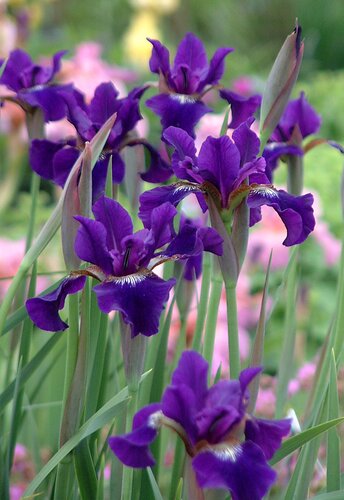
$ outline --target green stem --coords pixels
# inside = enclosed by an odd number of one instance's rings
[[[67,348],[66,359],[65,374],[63,396],[63,400],[65,405],[67,399],[74,373],[76,364],[78,351],[79,333],[79,298],[78,294],[72,294],[68,296],[69,316],[69,326],[67,338]]]
[[[196,325],[193,339],[192,348],[198,352],[200,352],[202,339],[202,335],[204,327],[207,309],[209,293],[211,273],[211,262],[209,253],[205,253],[204,255],[202,277],[202,281],[199,304],[198,306],[197,315]]]
[[[287,191],[291,194],[298,196],[302,195],[303,187],[303,180],[304,174],[303,161],[303,157],[294,155],[288,155],[287,160]]]
[[[293,360],[296,334],[296,321],[295,308],[298,285],[297,274],[297,264],[298,260],[296,255],[292,262],[287,280],[286,289],[286,299],[285,322],[284,336],[279,367],[280,367],[278,378],[277,387],[276,418],[281,418],[286,400],[289,381],[291,377],[291,372],[293,364]]]
[[[126,423],[126,433],[131,432],[132,426],[133,418],[137,410],[138,404],[138,390],[130,390],[129,393],[131,397],[129,401],[127,406]],[[132,467],[123,467],[122,488],[122,499],[132,499],[132,491],[134,471]]]
[[[220,302],[223,285],[222,275],[217,271],[217,263],[215,263],[215,270],[213,267],[213,275],[211,281],[211,288],[208,307],[205,329],[204,341],[203,346],[203,357],[208,361],[209,365],[209,378],[211,374],[211,369],[213,356],[217,322],[219,306]]]
[[[237,305],[236,296],[236,287],[234,283],[230,282],[231,283],[225,283],[226,296],[227,316],[228,339],[229,357],[230,375],[231,379],[237,379],[239,375],[241,366],[240,362],[239,339],[238,330]]]

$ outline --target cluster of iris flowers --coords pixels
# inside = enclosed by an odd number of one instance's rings
[[[92,172],[92,218],[81,213],[75,216],[78,227],[73,247],[82,265],[73,271],[50,293],[27,300],[26,307],[31,320],[41,329],[54,332],[66,329],[69,325],[59,316],[67,296],[82,290],[88,277],[99,281],[94,290],[99,308],[103,313],[118,312],[123,323],[128,326],[132,338],[158,334],[161,314],[176,283],[176,278],[164,279],[157,274],[157,267],[167,261],[181,261],[184,265],[184,280],[195,280],[201,275],[203,251],[210,252],[222,259],[228,259],[228,244],[236,262],[242,261],[236,236],[238,220],[243,234],[261,219],[261,207],[266,204],[276,211],[286,227],[285,246],[301,244],[315,228],[312,194],[293,194],[273,186],[273,173],[280,158],[303,156],[302,140],[320,128],[320,119],[303,95],[288,104],[265,146],[253,129],[254,116],[261,103],[261,96],[242,97],[221,85],[227,55],[234,49],[227,47],[219,48],[209,62],[202,42],[195,35],[188,33],[179,45],[171,68],[168,49],[158,41],[149,39],[152,46],[150,70],[159,76],[158,93],[145,103],[161,120],[161,140],[166,154],[161,155],[162,149],[137,136],[135,128],[140,118],[141,99],[150,85],[135,88],[125,97],[120,98],[113,84],[107,81],[98,86],[89,104],[73,84],[61,85],[54,81],[64,52],[55,55],[50,66],[37,66],[23,50],[16,50],[10,54],[0,80],[13,93],[5,98],[20,104],[29,117],[40,111],[45,122],[66,118],[75,129],[75,135],[56,142],[34,135],[30,143],[30,163],[35,173],[63,188],[86,143],[92,139],[115,112],[117,117]],[[269,421],[258,419],[248,412],[249,386],[262,368],[248,368],[240,372],[239,380],[221,380],[208,389],[208,364],[197,352],[185,351],[160,402],[142,408],[134,417],[132,432],[110,438],[109,445],[117,457],[128,467],[142,468],[152,466],[154,461],[149,448],[162,425],[175,431],[182,440],[199,488],[221,488],[229,491],[234,499],[260,499],[266,494],[277,476],[267,463],[290,430],[290,420]],[[144,226],[136,232],[128,211],[117,201],[104,195],[110,164],[112,183],[119,184],[123,181],[126,166],[122,153],[125,148],[142,145],[148,153],[147,165],[138,174],[144,181],[161,185],[140,193],[138,216]],[[195,143],[195,127],[204,115],[212,111],[204,101],[205,94],[214,90],[219,92],[219,97],[231,106],[230,136],[207,137],[197,153]],[[214,222],[212,228],[200,222],[178,215],[177,207],[190,193],[195,195],[203,213],[211,211],[211,221],[222,220],[225,233]],[[239,207],[246,209],[247,218],[237,219]]]

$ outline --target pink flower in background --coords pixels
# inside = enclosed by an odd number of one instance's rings
[[[10,284],[11,278],[15,275],[17,271],[21,261],[24,255],[25,243],[23,239],[15,241],[4,238],[0,238],[0,278],[4,278],[9,277],[10,279],[6,280],[0,279],[0,298],[2,298],[6,292]]]
[[[25,446],[19,443],[15,445],[13,464],[11,472],[10,499],[13,500],[20,500],[25,490],[35,475],[35,471],[33,463],[29,453]]]
[[[250,76],[246,76],[244,75],[239,77],[232,82],[231,90],[245,97],[249,97],[250,96],[256,92],[255,85],[253,80]]]
[[[103,47],[98,43],[90,41],[76,46],[74,57],[68,61],[64,61],[60,75],[60,81],[68,83],[72,81],[76,87],[84,93],[88,99],[91,99],[97,86],[104,82],[112,81],[122,97],[126,95],[126,89],[125,84],[135,82],[138,77],[137,73],[132,70],[109,64],[101,58]]]

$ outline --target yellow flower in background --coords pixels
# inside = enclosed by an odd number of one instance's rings
[[[160,14],[167,14],[175,11],[179,4],[179,0],[130,0],[130,4],[135,8],[140,9],[144,9],[148,10],[148,9]]]
[[[133,17],[127,32],[124,37],[124,47],[125,55],[132,64],[146,70],[148,69],[148,63],[151,53],[151,44],[146,39],[147,36],[158,39],[161,38],[161,33],[158,27],[158,18],[154,12],[150,11],[143,11],[138,13]]]

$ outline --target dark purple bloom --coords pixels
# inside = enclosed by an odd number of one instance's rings
[[[198,157],[193,139],[184,130],[174,127],[169,127],[164,133],[165,140],[173,146],[175,150],[172,156],[172,167],[177,177],[182,180],[175,184],[156,188],[141,195],[139,215],[145,226],[149,220],[149,215],[152,209],[167,201],[176,206],[180,201],[191,193],[196,193],[203,212],[207,207],[207,197],[211,196],[215,201],[220,212],[224,214],[228,224],[236,207],[245,199],[252,212],[250,220],[252,225],[259,221],[259,207],[263,204],[270,206],[278,213],[286,227],[288,234],[284,244],[288,246],[301,243],[314,228],[315,223],[312,206],[313,198],[311,194],[299,197],[292,196],[281,190],[275,189],[270,183],[270,179],[265,172],[266,167],[265,158],[258,157],[260,142],[255,133],[249,128],[252,123],[251,119],[238,127],[233,133],[233,142],[227,135],[219,138],[208,137],[202,145]]]
[[[276,475],[267,462],[281,445],[282,438],[290,432],[291,420],[269,421],[257,419],[246,412],[249,401],[248,386],[261,370],[260,368],[249,368],[241,372],[238,380],[222,380],[210,388],[207,387],[207,378],[208,364],[198,353],[191,351],[183,352],[177,368],[172,375],[172,383],[165,390],[161,403],[155,403],[145,407],[136,414],[133,421],[133,431],[126,435],[109,438],[109,445],[117,457],[127,466],[143,468],[154,465],[154,459],[149,449],[150,444],[154,441],[161,426],[165,425],[175,430],[184,442],[186,451],[192,460],[192,466],[198,483],[201,488],[217,488],[229,490],[234,500],[258,500],[263,498],[275,480]]]
[[[259,107],[260,106],[262,97],[258,94],[249,97],[243,96],[227,89],[223,89],[219,91],[221,98],[225,99],[229,103],[231,107],[231,114],[232,118],[230,124],[229,122],[228,128],[232,128],[234,129],[251,117],[252,117]]]
[[[165,203],[151,212],[150,227],[133,233],[133,223],[127,211],[118,202],[102,196],[93,206],[95,220],[80,216],[74,217],[80,224],[75,243],[75,252],[79,258],[92,265],[81,271],[74,271],[57,290],[45,297],[31,299],[27,302],[29,315],[39,327],[52,331],[62,330],[68,326],[59,319],[58,312],[63,306],[64,300],[72,286],[78,276],[82,275],[81,289],[86,275],[99,279],[100,284],[94,287],[100,309],[106,313],[115,310],[121,312],[124,321],[131,326],[132,337],[141,334],[148,336],[158,333],[159,319],[170,292],[176,280],[172,279],[165,281],[152,272],[156,265],[169,259],[187,259],[198,255],[205,250],[218,254],[222,253],[222,240],[214,230],[196,228],[183,236],[174,233],[173,220],[177,212],[173,205]],[[166,246],[166,252],[158,250]]]
[[[57,331],[64,330],[68,327],[67,323],[63,322],[59,316],[58,311],[63,309],[67,295],[76,293],[84,287],[86,276],[72,276],[63,280],[56,290],[44,296],[28,299],[26,303],[26,307],[29,315],[33,322],[40,328],[47,331]]]
[[[112,114],[117,113],[116,120],[105,145],[103,153],[97,162],[92,172],[93,188],[93,199],[95,200],[103,193],[110,156],[112,156],[112,179],[114,183],[119,183],[123,180],[125,169],[124,162],[120,155],[120,151],[127,145],[133,145],[142,144],[147,150],[150,156],[150,169],[142,175],[152,181],[163,181],[170,177],[171,173],[170,167],[160,156],[154,147],[144,141],[134,139],[134,144],[130,144],[131,134],[137,123],[142,118],[139,109],[139,99],[146,88],[134,89],[126,98],[118,98],[118,92],[112,83],[101,83],[96,89],[94,96],[89,105],[86,104],[82,95],[76,91],[72,94],[63,94],[68,111],[67,118],[75,128],[77,136],[74,140],[69,139],[58,143],[46,140],[33,140],[30,150],[30,164],[36,173],[46,179],[51,180],[63,187],[70,171],[80,153],[80,149],[86,141],[90,141]]]
[[[287,105],[283,114],[270,139],[275,142],[283,142],[285,143],[291,141],[297,129],[303,140],[310,135],[315,134],[319,131],[321,124],[321,118],[314,109],[308,102],[303,91],[301,92],[299,98],[291,101]]]
[[[6,85],[8,88],[16,93],[14,98],[26,111],[36,107],[41,108],[44,114],[45,121],[53,121],[61,119],[66,116],[67,108],[63,95],[72,92],[72,85],[59,85],[53,84],[53,80],[57,72],[60,70],[61,60],[66,51],[59,52],[54,55],[51,66],[42,66],[35,64],[27,53],[20,49],[17,49],[11,52],[6,64],[5,69],[0,79],[0,84]],[[4,61],[0,59],[0,67]]]
[[[193,33],[187,33],[178,46],[173,66],[171,68],[168,49],[157,40],[149,39],[153,47],[149,65],[152,72],[158,74],[160,78],[159,83],[160,95],[153,97],[147,101],[147,105],[161,118],[161,122],[164,129],[170,126],[176,126],[182,128],[192,136],[194,127],[200,118],[206,113],[210,111],[200,100],[205,91],[218,84],[224,72],[224,58],[234,49],[226,47],[218,48],[208,64],[206,52],[202,42]]]

